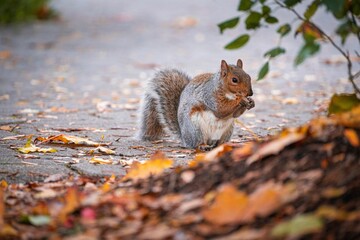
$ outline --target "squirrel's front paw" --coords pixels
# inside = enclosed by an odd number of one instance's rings
[[[245,98],[248,100],[248,101],[246,105],[247,110],[248,110],[255,107],[255,103],[253,99],[250,97]]]

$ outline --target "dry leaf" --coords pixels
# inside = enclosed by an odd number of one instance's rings
[[[57,150],[53,148],[41,148],[36,146],[31,143],[31,138],[30,136],[27,142],[24,147],[21,147],[17,149],[20,153],[22,153],[26,154],[35,152],[48,153],[52,153],[57,152]]]
[[[222,187],[215,198],[215,202],[207,209],[203,211],[203,216],[207,221],[217,225],[235,224],[253,221],[257,217],[266,217],[288,201],[293,199],[294,195],[294,189],[289,185],[285,185],[276,184],[272,182],[269,182],[262,185],[254,192],[249,196],[245,193],[237,190],[234,186],[229,184]]]
[[[115,154],[115,151],[105,147],[101,146],[98,147],[94,149],[89,150],[87,153],[92,155],[93,154],[98,151],[99,153],[103,153],[106,154],[111,155]]]
[[[105,159],[97,157],[94,157],[88,162],[96,164],[111,164],[113,163],[112,159]]]
[[[249,199],[246,193],[239,191],[232,185],[224,185],[220,190],[216,196],[215,201],[209,208],[203,211],[203,215],[205,220],[214,224],[220,225],[231,224],[242,222],[247,222],[252,220],[252,216],[246,215],[246,208],[248,207],[248,203]]]
[[[15,127],[8,125],[2,125],[4,126],[0,126],[0,130],[7,131],[13,131],[13,130]]]
[[[40,137],[36,138],[36,140],[40,141],[43,143],[58,141],[62,142],[66,144],[72,144],[88,146],[95,146],[110,145],[108,144],[95,142],[90,140],[86,138],[79,137],[70,135],[66,135],[62,134],[60,135],[54,136],[50,136],[46,138]]]
[[[300,133],[288,133],[288,134],[272,141],[262,145],[260,149],[247,159],[247,164],[250,164],[266,156],[276,154],[278,153],[287,146],[294,143],[304,139],[305,135]]]
[[[158,158],[149,160],[144,163],[134,162],[131,166],[129,172],[124,176],[123,181],[128,180],[130,179],[135,180],[147,178],[152,175],[160,175],[164,170],[169,168],[173,166],[173,161],[169,159],[162,157],[163,158]]]
[[[356,132],[355,130],[351,129],[345,129],[344,132],[345,137],[347,138],[351,145],[355,147],[359,147],[360,145],[359,137]]]

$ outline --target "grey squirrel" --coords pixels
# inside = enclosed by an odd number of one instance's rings
[[[149,83],[143,98],[143,105],[141,111],[139,137],[143,140],[156,140],[161,138],[165,133],[165,127],[180,138],[184,147],[191,148],[198,148],[202,150],[209,150],[225,142],[229,141],[233,131],[234,119],[240,116],[246,110],[253,108],[255,104],[252,98],[249,97],[253,95],[250,76],[243,69],[243,62],[239,59],[236,65],[227,64],[225,60],[222,60],[220,70],[216,73],[206,73],[195,76],[192,80],[184,73],[176,69],[172,69],[159,71]]]

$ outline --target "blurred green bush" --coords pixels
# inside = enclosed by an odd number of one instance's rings
[[[0,0],[0,24],[5,24],[25,22],[35,20],[45,20],[50,19],[56,17],[56,12],[49,7],[50,0]]]

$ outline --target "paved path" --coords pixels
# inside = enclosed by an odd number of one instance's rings
[[[95,141],[111,142],[116,154],[113,158],[114,165],[96,165],[89,163],[91,157],[83,153],[90,148],[79,147],[53,146],[58,149],[58,153],[46,154],[33,153],[31,158],[26,158],[12,148],[25,145],[26,139],[6,140],[0,141],[0,177],[10,182],[20,182],[41,180],[52,174],[80,173],[99,176],[124,173],[123,163],[135,160],[145,160],[157,150],[161,150],[181,164],[192,158],[191,151],[179,147],[179,141],[168,138],[164,142],[148,143],[140,142],[133,138],[136,131],[137,111],[145,82],[154,74],[156,68],[167,67],[177,67],[193,75],[198,73],[218,70],[222,58],[234,63],[239,58],[243,59],[246,70],[255,78],[264,60],[261,54],[277,44],[276,36],[268,35],[271,31],[262,31],[252,35],[253,40],[246,48],[235,51],[225,51],[223,46],[238,35],[242,28],[220,35],[216,24],[237,15],[235,10],[238,1],[168,1],[164,0],[144,1],[82,1],[58,0],[53,3],[62,16],[61,21],[30,24],[0,28],[0,125],[14,127],[13,131],[0,130],[0,138],[19,135],[49,136],[63,133],[88,138]],[[273,71],[268,79],[253,84],[256,107],[239,119],[260,137],[273,134],[283,127],[301,124],[318,114],[333,92],[349,90],[349,86],[341,78],[345,76],[345,64],[327,65],[323,63],[325,59],[338,53],[326,47],[324,53],[308,61],[296,70],[292,68],[292,59],[300,44],[291,37],[283,40],[290,53],[272,64]],[[239,126],[233,137],[234,142],[248,141],[253,136]],[[65,130],[77,130],[83,131],[66,132]]]

